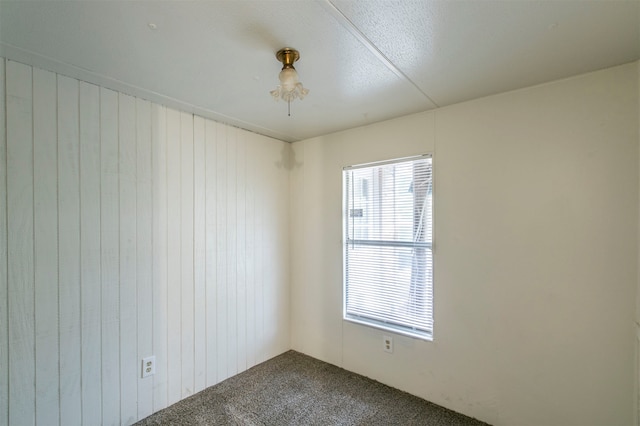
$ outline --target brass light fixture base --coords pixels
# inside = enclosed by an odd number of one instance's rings
[[[283,63],[283,69],[294,68],[293,63],[299,60],[300,56],[298,51],[292,48],[286,47],[281,49],[276,53],[276,57],[279,61]]]

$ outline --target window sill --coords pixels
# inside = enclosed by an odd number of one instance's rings
[[[355,319],[356,318],[343,317],[343,321],[368,327],[387,332],[412,338],[414,339],[432,342],[433,340],[433,333],[426,334],[418,333],[414,333],[407,331],[391,326],[386,326],[382,324],[373,323],[368,321]]]

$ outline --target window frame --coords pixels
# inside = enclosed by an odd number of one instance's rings
[[[434,284],[435,280],[434,275],[435,266],[434,255],[435,226],[434,209],[435,188],[434,181],[434,162],[432,153],[428,152],[423,154],[380,161],[358,164],[342,167],[342,263],[343,281],[342,286],[343,320],[392,333],[403,335],[420,340],[433,341],[434,329]],[[365,318],[348,314],[347,307],[348,282],[347,277],[347,256],[348,244],[355,242],[362,246],[369,245],[379,247],[420,247],[429,249],[431,253],[431,303],[430,307],[431,317],[431,329],[427,330],[405,327],[371,318]],[[409,243],[403,241],[349,240],[349,234],[348,220],[350,213],[346,173],[351,170],[357,169],[378,167],[387,165],[419,160],[431,158],[431,215],[431,242],[417,242]]]

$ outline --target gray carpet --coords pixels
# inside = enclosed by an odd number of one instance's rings
[[[481,422],[449,410],[388,386],[294,351],[289,351],[164,409],[137,423],[138,426],[157,425],[249,425],[253,426],[320,425],[486,425]]]

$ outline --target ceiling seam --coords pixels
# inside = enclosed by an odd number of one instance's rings
[[[329,0],[317,0],[318,3],[329,13],[346,29],[355,37],[391,71],[399,77],[406,80],[428,100],[436,107],[440,106],[426,93],[410,78],[393,63],[384,53],[380,51],[370,39],[345,15]]]

